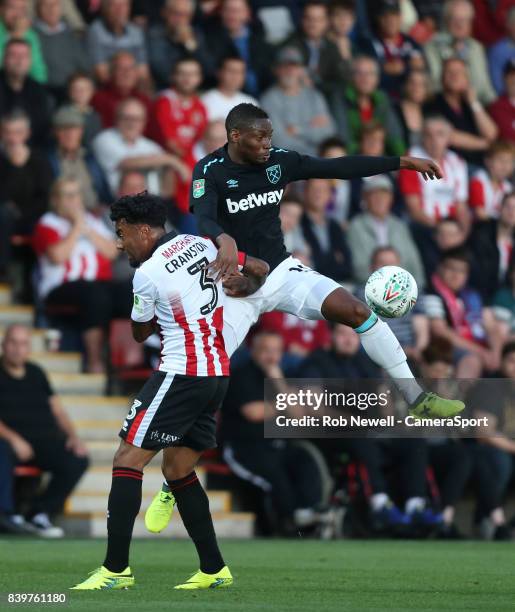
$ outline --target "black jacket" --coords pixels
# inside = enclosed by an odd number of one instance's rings
[[[470,284],[478,290],[486,304],[491,303],[495,291],[507,280],[499,277],[500,259],[499,250],[497,244],[497,221],[493,220],[487,220],[475,224],[469,238],[468,245],[473,257],[471,268],[471,273]],[[511,260],[514,261],[514,251],[512,250]]]
[[[341,281],[350,279],[352,275],[352,264],[351,253],[346,241],[344,233],[338,223],[331,219],[328,219],[328,223],[330,247],[327,252],[323,251],[313,230],[313,225],[306,213],[302,219],[301,223],[304,237],[309,245],[312,253],[313,266],[316,271],[337,281]]]

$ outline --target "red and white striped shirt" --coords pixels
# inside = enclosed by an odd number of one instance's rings
[[[489,175],[485,169],[480,169],[474,176],[470,183],[470,206],[474,208],[482,208],[490,218],[498,218],[500,212],[502,200],[507,193],[511,193],[512,189],[511,183],[507,180],[503,181],[500,186],[494,184]]]
[[[35,228],[32,239],[33,247],[38,257],[40,279],[38,289],[39,296],[44,299],[50,291],[64,283],[80,280],[110,280],[112,276],[111,262],[96,250],[95,246],[87,237],[81,236],[77,241],[67,261],[62,264],[53,263],[47,255],[47,251],[50,246],[58,243],[67,237],[71,230],[71,221],[52,212],[47,212],[41,218]],[[85,222],[92,230],[105,237],[114,239],[114,235],[105,225],[102,221],[89,213],[85,213]]]
[[[224,293],[221,282],[216,283],[209,277],[205,265],[216,259],[217,249],[209,239],[191,235],[179,235],[158,246],[152,256],[137,269],[133,281],[134,302],[131,317],[135,322],[148,322],[156,316],[161,338],[161,361],[158,370],[192,376],[229,376],[229,357],[224,336],[224,307],[229,299]]]
[[[402,169],[399,174],[399,185],[403,196],[414,195],[420,195],[424,213],[435,221],[450,217],[456,217],[456,204],[461,201],[466,202],[468,198],[468,179],[466,163],[452,151],[447,151],[441,166],[444,177],[440,180],[432,180],[424,181],[422,175],[413,171]],[[420,145],[410,148],[409,155],[417,157],[430,158],[428,154]]]

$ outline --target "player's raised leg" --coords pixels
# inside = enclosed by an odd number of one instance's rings
[[[188,590],[227,587],[231,585],[233,581],[232,576],[222,557],[218,545],[209,506],[209,500],[195,472],[195,467],[201,455],[200,451],[185,447],[172,447],[164,449],[163,468],[168,486],[174,496],[185,527],[197,550],[200,568],[193,576],[184,583],[178,585],[174,588]]]
[[[128,588],[134,585],[135,580],[129,565],[129,552],[133,529],[135,520],[141,506],[143,469],[158,451],[143,449],[132,445],[122,440],[113,461],[112,483],[108,503],[107,525],[108,539],[106,556],[102,566],[93,572],[87,579],[73,587],[74,590],[95,590]]]
[[[341,287],[333,290],[322,302],[321,313],[327,320],[345,324],[353,328],[360,336],[362,346],[370,358],[387,372],[410,406],[410,413],[417,417],[448,417],[456,415],[464,409],[464,403],[460,401],[444,399],[433,393],[424,391],[415,379],[407,362],[406,355],[399,342],[387,323],[378,318],[366,305]]]

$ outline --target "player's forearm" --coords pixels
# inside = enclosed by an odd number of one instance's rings
[[[401,157],[383,157],[363,156],[357,155],[328,159],[312,157],[305,157],[302,161],[298,178],[302,179],[319,178],[331,178],[347,180],[351,179],[376,175],[399,170]]]
[[[268,263],[258,258],[255,258],[247,255],[243,268],[243,272],[250,278],[254,280],[257,286],[256,288],[260,287],[265,281],[270,269]]]
[[[216,208],[214,211],[209,209],[207,211],[205,205],[201,207],[194,206],[193,210],[198,223],[199,235],[208,237],[215,242],[218,246],[222,246],[217,241],[218,237],[226,234],[217,221],[216,214]]]
[[[143,342],[155,332],[154,319],[145,323],[141,323],[133,321],[131,321],[132,331],[133,337],[135,341],[141,343]]]

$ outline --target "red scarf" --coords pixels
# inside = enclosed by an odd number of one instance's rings
[[[462,300],[447,287],[436,273],[431,276],[431,281],[434,288],[444,302],[449,316],[452,328],[463,338],[468,340],[475,341],[470,325],[466,318],[466,311]]]

